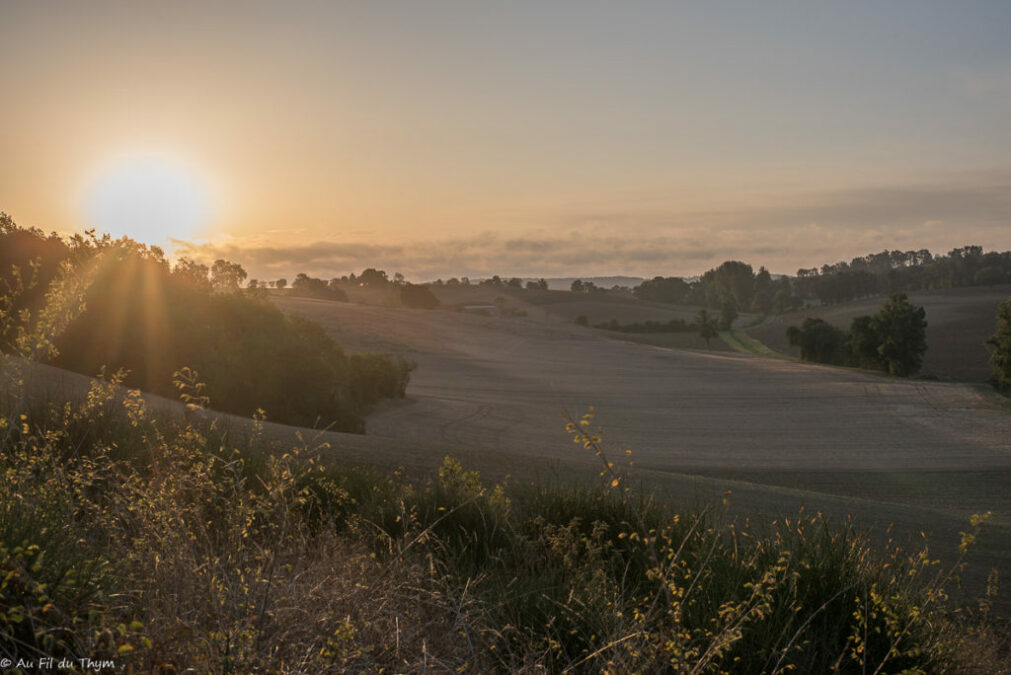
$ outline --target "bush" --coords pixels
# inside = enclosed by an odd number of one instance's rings
[[[344,302],[348,302],[348,297],[345,291],[339,287],[336,283],[329,283],[321,279],[312,277],[300,272],[292,283],[290,295],[298,297],[306,297]]]
[[[349,356],[351,380],[351,388],[360,401],[368,405],[378,401],[383,398],[403,398],[406,394],[406,389],[410,376],[410,372],[417,366],[402,358],[383,354],[360,353]]]
[[[787,329],[787,336],[791,346],[799,347],[801,360],[830,364],[843,364],[847,362],[844,346],[847,335],[841,330],[820,319],[814,318],[806,318],[800,328],[792,326]]]
[[[995,334],[989,338],[986,343],[991,352],[990,361],[994,377],[999,386],[1003,388],[1011,387],[1011,299],[1002,302],[999,307]]]
[[[893,294],[873,317],[859,317],[853,320],[850,333],[851,353],[861,366],[877,369],[898,376],[910,376],[919,371],[927,348],[925,311],[923,307],[916,307],[909,302],[906,294]]]
[[[407,283],[399,288],[400,301],[403,305],[410,308],[429,309],[433,309],[439,306],[439,301],[427,285],[418,285]]]

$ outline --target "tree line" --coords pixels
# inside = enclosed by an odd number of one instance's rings
[[[673,304],[689,304],[719,309],[729,307],[738,312],[782,312],[800,308],[812,302],[831,304],[872,296],[924,290],[972,286],[991,286],[1011,282],[1011,252],[984,252],[981,246],[965,246],[951,250],[947,255],[935,255],[926,249],[903,251],[884,251],[817,268],[799,269],[795,276],[775,278],[762,266],[756,274],[751,265],[738,261],[727,261],[708,271],[696,280],[659,276],[645,281],[633,289],[634,296],[643,300]]]

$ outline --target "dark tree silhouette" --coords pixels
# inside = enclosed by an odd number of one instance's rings
[[[994,335],[985,342],[991,351],[990,362],[994,376],[999,384],[1005,388],[1011,386],[1011,299],[1005,301],[999,306],[996,330]]]
[[[246,279],[247,274],[240,264],[221,259],[217,259],[214,263],[210,270],[210,280],[212,288],[219,292],[237,292],[240,288],[242,281]]]
[[[400,299],[402,304],[407,307],[425,309],[433,309],[439,306],[440,302],[427,285],[418,285],[407,283],[400,287]]]
[[[367,268],[357,277],[360,286],[377,288],[387,286],[390,282],[386,272],[382,270],[378,270],[374,268]]]
[[[907,376],[914,374],[921,368],[923,355],[927,351],[926,336],[927,323],[924,308],[912,305],[905,294],[894,294],[874,317],[881,340],[878,350],[886,370],[892,375]]]
[[[699,332],[700,337],[704,339],[709,349],[711,339],[718,335],[718,322],[715,317],[711,317],[705,309],[701,309],[696,316],[696,326]]]
[[[292,283],[291,295],[298,296],[346,302],[348,298],[347,294],[339,287],[339,280],[333,279],[329,283],[319,278],[314,278],[304,273],[299,273]]]
[[[799,347],[801,360],[831,364],[841,364],[845,362],[844,346],[846,339],[845,332],[821,319],[813,318],[806,318],[800,327],[792,326],[787,329],[787,336],[791,345]]]
[[[658,276],[650,280],[645,281],[633,289],[633,295],[639,299],[657,302],[675,304],[686,302],[692,286],[679,277],[670,277],[666,278]]]
[[[861,366],[875,368],[897,376],[910,376],[920,370],[923,355],[927,350],[925,308],[912,305],[904,293],[893,294],[873,317],[857,317],[851,325],[850,338],[851,353]]]
[[[721,308],[720,323],[720,328],[723,330],[731,330],[734,322],[738,316],[738,313],[735,305],[733,301],[728,300],[723,303]]]

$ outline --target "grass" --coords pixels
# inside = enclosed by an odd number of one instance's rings
[[[773,351],[757,340],[749,336],[745,333],[733,330],[719,331],[719,338],[725,342],[729,347],[735,351],[742,353],[754,354],[768,356],[782,356]]]
[[[941,571],[926,551],[875,550],[859,532],[804,514],[760,532],[726,520],[721,506],[684,512],[628,489],[591,429],[592,414],[570,425],[574,440],[601,458],[603,483],[491,487],[450,457],[434,477],[415,477],[323,462],[316,447],[265,448],[254,430],[245,436],[222,432],[213,424],[153,415],[135,395],[98,383],[85,402],[26,406],[15,396],[6,397],[0,431],[0,657],[91,657],[146,671],[193,668],[202,672],[488,671],[847,672],[999,671],[1002,646],[987,615],[987,599],[971,611],[945,600],[960,568]],[[963,545],[969,548],[981,522],[979,517],[966,529]]]

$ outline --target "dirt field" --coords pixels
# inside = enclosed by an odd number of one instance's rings
[[[594,404],[609,453],[621,463],[632,449],[632,481],[684,505],[709,504],[724,490],[732,490],[731,513],[760,523],[795,515],[801,507],[840,519],[851,516],[879,537],[915,542],[923,531],[929,537],[932,553],[950,562],[970,514],[991,510],[995,514],[982,535],[966,579],[974,585],[994,566],[1011,579],[1011,414],[1006,403],[980,388],[945,382],[904,381],[856,371],[734,353],[667,349],[613,340],[554,316],[479,316],[461,312],[398,309],[295,298],[276,298],[281,309],[319,320],[349,350],[397,352],[417,362],[406,400],[388,404],[368,417],[368,436],[322,433],[334,458],[408,468],[409,473],[431,471],[449,453],[491,478],[511,475],[514,482],[538,477],[563,482],[595,477],[598,459],[567,438],[562,413],[577,417]],[[268,424],[271,438],[290,441],[298,430]]]
[[[935,377],[980,382],[989,378],[988,352],[984,346],[984,340],[994,333],[998,305],[1011,297],[1011,284],[989,288],[952,289],[909,294],[910,301],[926,308],[928,349],[921,374]],[[769,323],[757,328],[749,329],[747,333],[774,350],[786,354],[794,353],[785,336],[787,327],[800,324],[806,317],[820,318],[847,331],[854,317],[875,314],[884,302],[884,297],[832,306],[820,307],[779,316]]]
[[[900,380],[857,371],[740,354],[666,349],[612,340],[551,315],[546,318],[486,317],[443,311],[414,311],[290,299],[279,303],[283,310],[316,318],[351,349],[379,349],[404,354],[418,363],[405,401],[369,416],[368,434],[403,441],[405,449],[430,444],[472,452],[473,461],[516,475],[568,476],[591,473],[595,459],[567,439],[560,414],[581,415],[590,404],[596,406],[607,444],[617,458],[631,448],[639,481],[683,501],[707,500],[725,489],[733,489],[736,511],[760,521],[792,515],[802,506],[841,518],[851,514],[883,536],[888,524],[907,538],[926,532],[940,554],[952,552],[970,514],[993,510],[992,525],[982,538],[977,571],[997,565],[1011,578],[1011,415],[1004,405],[983,390],[953,383]]]

